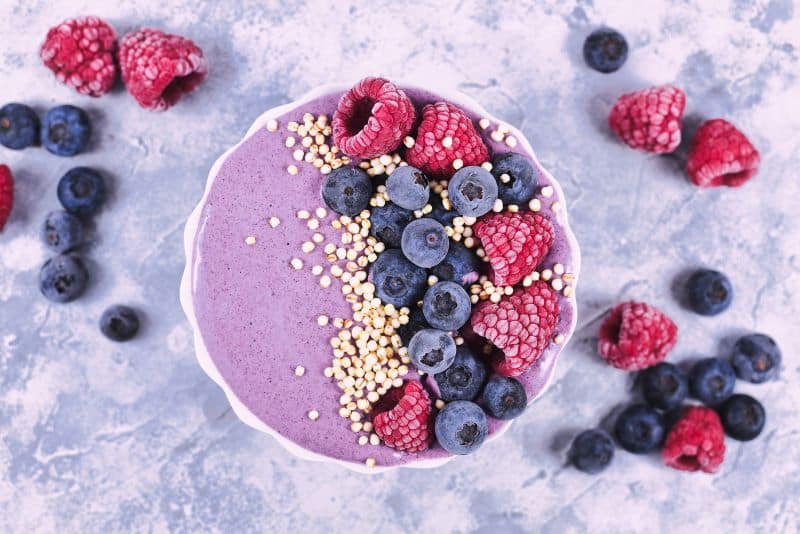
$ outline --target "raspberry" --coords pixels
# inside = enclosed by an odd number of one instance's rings
[[[499,286],[515,285],[534,270],[549,251],[554,239],[553,228],[549,220],[539,213],[528,212],[504,213],[490,214],[478,220],[474,226],[475,235],[479,237],[491,265],[493,283]]]
[[[10,215],[13,203],[13,178],[10,169],[5,165],[0,164],[0,231],[1,233]]]
[[[201,49],[188,39],[149,28],[145,28],[125,35],[122,39],[120,45],[119,59],[122,77],[129,91],[143,108],[154,110],[165,110],[172,106],[184,95],[192,91],[203,81],[207,74],[207,64]]]
[[[741,132],[732,124],[722,119],[712,119],[703,123],[695,134],[688,156],[687,173],[694,184],[702,188],[722,186],[737,187],[742,185],[757,173],[760,162],[759,152]]]
[[[458,108],[448,103],[427,104],[423,109],[421,122],[418,129],[414,145],[407,151],[406,158],[409,164],[420,169],[432,178],[443,179],[450,178],[457,170],[452,166],[455,160],[460,159],[464,167],[481,165],[489,159],[488,150],[470,119]]]
[[[389,153],[396,149],[411,129],[416,118],[416,114],[413,104],[403,91],[384,78],[367,77],[359,82],[342,96],[333,118],[332,126],[335,144],[348,156],[360,158],[372,158]]]
[[[56,76],[59,81],[76,89],[79,93],[98,98],[110,90],[117,76],[117,68],[113,57],[117,49],[116,34],[111,26],[99,18],[90,16],[67,20],[49,30],[40,51],[40,56],[44,63]]]
[[[701,470],[708,473],[715,473],[724,460],[725,449],[723,428],[719,417],[715,411],[709,408],[696,406],[689,406],[667,436],[662,452],[663,460],[667,466],[684,471],[696,471]]]
[[[677,341],[677,327],[673,321],[659,310],[643,302],[628,301],[619,304],[611,310],[601,324],[599,334],[599,352],[608,363],[617,368],[625,370],[637,370],[650,367],[664,360]]]
[[[381,438],[386,445],[399,451],[412,452],[419,452],[428,448],[431,436],[430,425],[431,403],[429,396],[418,381],[407,381],[403,387],[392,390],[381,402],[389,404],[391,408],[377,414],[374,418],[373,423],[376,434]]]
[[[681,142],[681,120],[687,98],[681,89],[667,85],[622,95],[617,101],[612,109],[608,120],[610,128],[620,139],[633,148],[660,154],[673,152]]]
[[[518,376],[537,362],[540,356],[551,340],[551,336],[558,318],[558,304],[556,294],[546,282],[538,281],[526,288],[517,289],[511,296],[503,297],[497,304],[486,300],[475,308],[471,320],[471,325],[474,332],[488,340],[503,351],[504,356],[496,361],[494,367],[499,374],[506,376]]]

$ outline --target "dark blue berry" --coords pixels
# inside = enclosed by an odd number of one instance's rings
[[[665,431],[664,425],[661,415],[654,409],[644,405],[638,404],[629,407],[622,411],[616,421],[614,429],[615,436],[621,447],[630,452],[639,454],[650,452],[658,448],[664,439]]]
[[[10,103],[0,108],[0,144],[10,149],[19,150],[35,145],[38,141],[39,137],[40,125],[39,119],[35,112],[29,107],[25,105],[17,103]]]
[[[604,73],[610,73],[615,71],[622,67],[627,58],[628,50],[628,45],[624,37],[618,31],[608,28],[603,28],[595,31],[590,34],[585,41],[583,49],[584,58],[588,66],[595,70]]]
[[[432,207],[432,211],[426,217],[436,220],[444,226],[453,226],[453,220],[460,215],[453,209],[449,210],[445,209],[440,195],[432,195],[430,199],[430,203]]]
[[[65,105],[50,109],[46,114],[43,121],[41,136],[42,145],[50,152],[59,156],[69,157],[84,151],[87,147],[91,136],[91,124],[88,116],[82,109],[69,105]]]
[[[489,415],[495,418],[507,420],[516,418],[524,411],[527,405],[527,395],[523,386],[518,380],[514,378],[495,375],[488,380],[483,392],[483,405]]]
[[[400,166],[395,169],[386,181],[387,192],[391,201],[403,208],[410,210],[416,210],[421,209],[428,203],[430,191],[429,181],[423,172],[416,168],[409,166]]]
[[[369,205],[369,201],[373,192],[373,185],[368,175],[362,170],[355,167],[349,166],[336,169],[325,176],[322,187],[322,196],[328,207],[339,214],[352,217],[357,215]]]
[[[106,191],[104,180],[98,172],[88,167],[77,167],[68,171],[59,182],[57,192],[59,200],[66,211],[79,216],[88,216],[98,212],[105,199]]]
[[[454,360],[456,352],[456,346],[452,337],[446,332],[434,329],[424,329],[417,332],[412,338],[408,346],[409,357],[419,371],[431,374],[443,372],[450,367]]]
[[[408,322],[402,325],[396,330],[403,343],[403,345],[407,347],[414,335],[419,331],[430,327],[425,319],[422,309],[416,305],[412,305]]]
[[[763,405],[757,400],[750,396],[742,394],[737,394],[730,397],[721,407],[719,411],[723,427],[729,436],[740,441],[749,441],[757,437],[763,430],[766,420],[766,414]]]
[[[458,400],[474,400],[481,391],[487,375],[486,365],[465,345],[463,344],[457,347],[455,359],[448,369],[435,375],[435,380],[439,390],[441,399],[447,402]]]
[[[421,299],[427,286],[427,274],[425,270],[413,264],[405,258],[400,250],[390,249],[380,254],[371,268],[371,275],[372,281],[376,288],[376,295],[385,304],[391,304],[397,307],[411,306]]]
[[[433,219],[421,218],[413,221],[404,228],[401,240],[402,251],[406,258],[416,265],[426,268],[434,267],[445,258],[449,249],[449,238],[443,226]]]
[[[695,363],[691,369],[689,379],[691,392],[693,396],[708,406],[717,406],[729,398],[733,392],[735,384],[735,374],[731,366],[727,361],[716,358],[705,358]]]
[[[88,282],[88,272],[82,260],[78,257],[70,255],[58,255],[45,262],[41,269],[39,278],[40,290],[45,297],[53,302],[64,303],[77,299],[84,291]]]
[[[428,323],[433,327],[441,330],[454,331],[462,327],[470,317],[471,311],[470,297],[461,285],[451,281],[443,281],[435,284],[427,290],[424,297],[422,310]]]
[[[114,341],[123,342],[132,339],[137,333],[139,329],[140,323],[138,316],[135,310],[127,306],[121,305],[114,305],[105,310],[100,319],[100,328],[102,333],[108,338]]]
[[[475,452],[483,443],[488,432],[488,421],[483,411],[477,404],[469,401],[459,400],[447,404],[438,414],[435,421],[435,434],[439,445],[452,454],[463,455]]]
[[[666,362],[662,362],[643,371],[641,378],[642,391],[645,399],[651,406],[663,410],[670,410],[680,405],[688,394],[688,381],[683,371],[675,365]]]
[[[58,210],[48,214],[42,227],[41,234],[42,240],[48,247],[56,252],[61,253],[69,251],[81,245],[83,241],[83,228],[81,222],[76,216],[65,211]]]
[[[595,474],[604,470],[612,461],[614,454],[614,444],[611,438],[606,432],[596,429],[591,429],[581,432],[573,441],[568,456],[570,463],[576,467],[580,471],[590,474]]]
[[[491,210],[495,201],[498,197],[498,188],[497,183],[491,173],[479,166],[467,166],[457,171],[450,180],[448,186],[448,197],[453,209],[463,216],[476,217],[483,215]]]
[[[762,383],[775,377],[780,367],[782,357],[781,352],[774,340],[769,336],[759,333],[744,336],[736,342],[731,360],[736,373],[740,379],[753,383]]]
[[[431,273],[437,277],[440,281],[451,281],[463,285],[469,285],[477,281],[482,264],[480,258],[472,251],[461,244],[453,242],[449,246],[449,250],[447,256],[438,264],[431,269]]]
[[[380,207],[375,207],[371,209],[370,222],[370,234],[374,237],[382,242],[389,248],[399,248],[401,244],[402,233],[405,228],[414,218],[413,212],[405,209],[392,202],[390,202]]]
[[[717,315],[728,308],[733,298],[733,290],[729,279],[722,273],[712,270],[700,269],[689,278],[687,286],[688,290],[688,297],[691,308],[698,314],[709,316]]]
[[[499,198],[507,205],[512,204],[520,206],[527,205],[534,196],[538,182],[536,174],[532,165],[526,157],[516,153],[497,154],[492,161],[492,174],[497,181]]]

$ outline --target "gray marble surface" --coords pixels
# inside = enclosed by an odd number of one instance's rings
[[[42,111],[59,102],[87,107],[98,132],[90,152],[68,161],[35,149],[15,154],[0,147],[0,159],[16,170],[18,199],[10,224],[0,238],[0,530],[12,532],[574,532],[729,531],[797,532],[800,528],[799,320],[800,250],[800,91],[797,80],[800,15],[793,0],[713,2],[569,1],[517,2],[431,1],[403,7],[404,2],[154,1],[133,2],[4,0],[0,5],[0,101],[22,100]],[[271,439],[244,426],[230,413],[222,394],[195,363],[189,329],[177,301],[184,220],[202,193],[207,171],[218,154],[238,140],[258,114],[327,81],[351,81],[375,73],[422,82],[431,77],[458,88],[525,132],[543,163],[562,182],[585,262],[579,289],[580,329],[563,355],[551,390],[501,439],[436,471],[400,470],[370,478],[337,467],[295,460]],[[716,476],[683,474],[664,468],[657,458],[620,453],[606,473],[594,478],[564,467],[564,450],[576,430],[599,424],[612,409],[630,399],[631,377],[606,366],[594,352],[598,316],[621,298],[642,298],[664,309],[681,327],[680,341],[671,360],[726,354],[737,335],[755,329],[775,336],[786,358],[779,381],[740,389],[761,398],[770,416],[763,436],[746,446],[729,440],[726,462]],[[38,59],[37,48],[47,29],[64,18],[88,13],[105,16],[121,33],[148,24],[191,37],[205,50],[212,74],[197,93],[162,115],[143,111],[122,89],[95,101],[57,84]],[[669,81],[687,90],[687,130],[704,117],[723,116],[740,126],[760,149],[764,160],[759,175],[742,189],[700,191],[684,179],[682,156],[656,157],[630,151],[612,138],[603,125],[607,111],[618,93]],[[71,305],[52,306],[37,293],[37,271],[46,256],[36,238],[44,214],[58,206],[54,188],[60,175],[77,163],[100,167],[111,179],[112,198],[98,219],[88,257],[94,282],[85,298]],[[738,293],[731,309],[717,319],[698,318],[681,307],[675,291],[686,271],[701,264],[729,273]],[[609,77],[589,71],[581,62],[580,46],[589,29],[604,22],[621,29],[631,41],[630,59],[622,71]],[[95,324],[104,307],[117,301],[136,305],[147,315],[140,338],[118,346],[103,339]]]

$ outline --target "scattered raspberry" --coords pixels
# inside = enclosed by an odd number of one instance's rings
[[[619,304],[611,310],[601,324],[599,334],[599,352],[610,365],[625,370],[637,370],[650,367],[664,360],[677,341],[677,327],[673,321],[659,310],[643,302],[628,301]]]
[[[681,142],[681,121],[687,97],[682,90],[668,85],[622,95],[617,101],[612,109],[608,119],[610,128],[620,139],[633,148],[660,154],[673,152]]]
[[[432,178],[443,179],[450,178],[456,171],[452,163],[458,159],[465,167],[480,165],[489,159],[488,150],[470,119],[458,108],[448,103],[427,104],[423,109],[421,122],[418,128],[415,144],[407,151],[406,158],[409,164],[420,169]]]
[[[367,159],[390,153],[400,145],[401,141],[410,131],[416,119],[416,114],[413,104],[406,94],[392,83],[383,78],[367,77],[359,82],[346,93],[341,98],[333,118],[332,126],[335,144],[348,156]]]
[[[708,473],[715,473],[724,460],[725,449],[723,428],[719,417],[713,409],[697,406],[691,406],[686,408],[680,419],[673,427],[669,433],[662,451],[662,456],[667,466],[684,471],[696,471],[701,470]]]
[[[734,125],[722,119],[711,119],[701,125],[694,137],[688,158],[687,172],[692,182],[699,187],[713,187],[722,186],[739,187],[757,173],[760,162],[760,154],[746,137]]]
[[[99,18],[90,16],[67,20],[49,30],[40,51],[40,55],[45,64],[56,76],[59,81],[76,89],[79,93],[98,98],[110,90],[116,78],[117,72],[114,56],[117,48],[116,33],[111,26]]]
[[[498,286],[507,286],[516,284],[533,271],[549,251],[554,239],[554,230],[549,220],[539,213],[527,212],[503,212],[489,214],[478,220],[474,226],[475,235],[479,237],[492,267],[492,282]]]
[[[5,165],[0,164],[0,231],[1,233],[10,215],[13,203],[13,178],[10,169]]]
[[[431,411],[431,402],[428,394],[418,381],[407,381],[403,387],[392,390],[382,401],[391,405],[390,409],[380,412],[374,417],[373,424],[376,433],[386,445],[399,451],[412,452],[419,452],[428,448],[430,442],[431,432],[429,426],[429,422]]]
[[[120,44],[119,61],[123,79],[129,91],[143,108],[154,110],[165,110],[172,106],[184,95],[192,91],[203,81],[207,74],[207,65],[202,50],[190,40],[153,29],[146,28],[128,34],[123,37]]]
[[[500,374],[506,376],[518,376],[535,364],[550,341],[558,316],[558,304],[556,294],[546,282],[538,281],[526,288],[520,288],[511,295],[501,299],[499,303],[484,301],[475,308],[471,320],[471,325],[474,332],[482,336],[503,351],[504,356],[495,362],[495,370]]]

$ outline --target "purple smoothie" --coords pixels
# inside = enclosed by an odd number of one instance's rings
[[[367,458],[374,458],[378,466],[392,466],[446,457],[451,455],[436,444],[422,453],[401,453],[383,445],[359,445],[348,421],[338,416],[340,391],[333,379],[322,375],[333,359],[328,339],[337,333],[333,326],[318,327],[317,316],[352,317],[350,305],[345,302],[337,279],[325,290],[311,271],[312,266],[330,267],[322,248],[326,242],[338,242],[340,233],[329,226],[334,214],[329,213],[318,230],[327,239],[310,254],[301,253],[301,246],[314,232],[295,215],[300,210],[313,211],[324,204],[320,192],[323,176],[313,165],[292,160],[293,149],[284,145],[287,121],[301,121],[304,113],[333,115],[342,92],[333,92],[309,101],[278,117],[281,128],[276,133],[260,128],[229,155],[214,178],[201,212],[190,260],[193,304],[200,335],[216,368],[236,397],[262,422],[303,449],[330,458],[362,465]],[[555,214],[548,207],[554,201],[564,202],[557,189],[551,198],[542,198],[542,213],[549,217],[555,229],[554,246],[540,268],[549,268],[560,262],[568,273],[577,273],[579,259],[568,238],[563,210]],[[520,377],[531,400],[542,391],[554,369],[556,358],[563,346],[551,343],[536,364]],[[527,156],[537,169],[540,187],[552,184],[550,178],[520,143],[514,150],[490,138],[486,129],[484,139],[491,153],[514,151]],[[559,293],[559,318],[555,332],[568,336],[574,325],[574,300]],[[445,100],[425,90],[403,88],[419,110],[426,104]],[[490,435],[497,432],[507,423],[490,419]],[[293,269],[289,262],[299,257],[304,263],[302,270]],[[461,107],[475,122],[482,117],[479,112]],[[290,176],[285,170],[290,163],[298,166],[298,175]],[[309,410],[317,410],[321,416],[314,422],[307,417]],[[280,225],[272,229],[267,222],[270,217],[278,217]],[[299,378],[294,371],[301,364],[306,372]],[[244,243],[247,236],[255,236],[255,244]],[[532,417],[532,407],[524,417]]]

